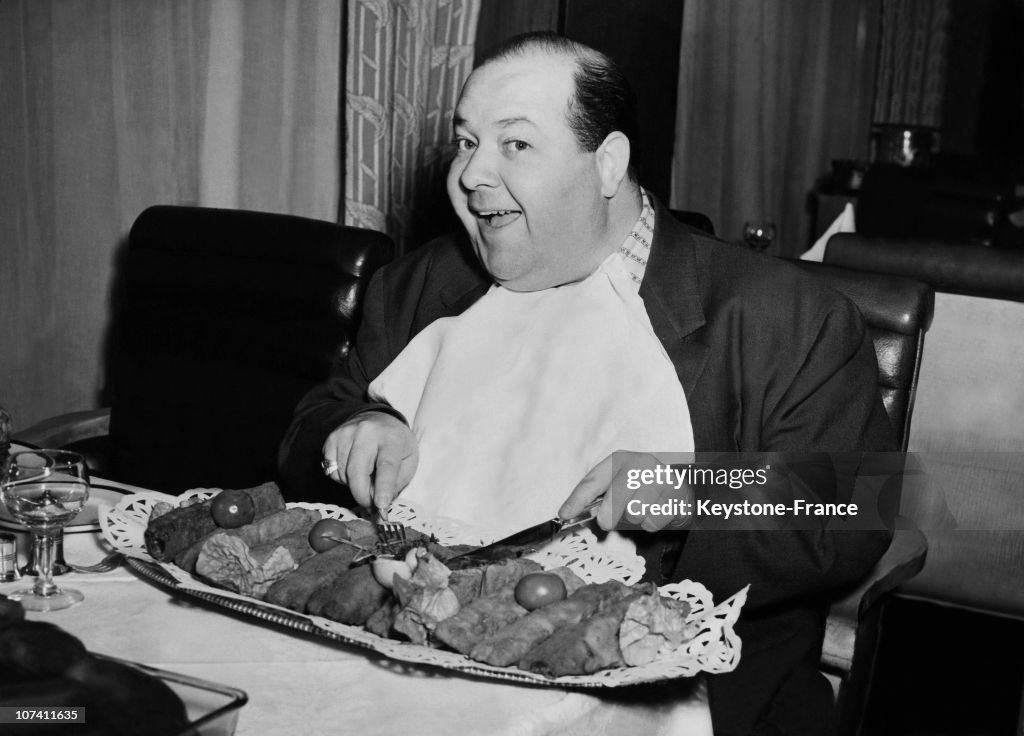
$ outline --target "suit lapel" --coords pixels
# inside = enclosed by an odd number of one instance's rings
[[[655,213],[655,229],[649,258],[640,292],[653,329],[674,366],[688,404],[696,443],[700,444],[699,433],[703,424],[698,416],[695,422],[694,412],[701,404],[696,400],[695,387],[708,359],[710,349],[703,338],[704,314],[696,265],[696,251],[694,241],[688,229],[676,220],[658,200],[652,197]],[[669,580],[678,563],[689,533],[664,535],[642,535],[636,539],[638,552],[645,560],[644,578],[660,584]]]
[[[697,258],[694,240],[688,229],[676,220],[657,200],[652,197],[655,210],[655,229],[650,255],[640,293],[653,328],[674,365],[685,394],[691,396],[708,358],[709,347],[702,339],[700,329],[705,322],[696,263]]]
[[[488,291],[493,282],[479,263],[464,235],[449,236],[452,242],[450,251],[430,264],[426,278],[428,282],[435,281],[439,284],[437,291],[421,299],[417,307],[413,327],[413,334],[417,333],[436,319],[460,315]]]
[[[493,280],[483,267],[464,233],[460,233],[456,245],[456,252],[461,264],[452,278],[446,279],[445,285],[440,294],[440,300],[448,315],[459,315],[486,293],[493,284]]]
[[[475,281],[472,283],[452,284],[441,293],[441,302],[448,315],[459,315],[479,299],[489,290],[491,283],[487,281]]]

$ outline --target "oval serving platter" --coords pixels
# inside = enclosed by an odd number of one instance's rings
[[[729,672],[739,663],[740,641],[733,629],[746,597],[746,588],[717,606],[705,587],[689,580],[660,587],[661,594],[690,602],[689,621],[700,622],[700,633],[668,657],[646,665],[603,670],[592,675],[553,678],[512,667],[497,667],[478,662],[455,652],[377,636],[360,627],[341,624],[316,616],[303,614],[210,586],[174,565],[154,561],[145,549],[143,536],[150,512],[158,500],[176,504],[193,497],[208,498],[217,489],[195,489],[179,497],[153,492],[137,493],[126,497],[99,517],[104,538],[127,557],[127,564],[144,579],[178,593],[268,624],[320,637],[325,641],[365,648],[398,661],[441,668],[478,677],[551,686],[588,688],[617,687],[694,676],[702,672]],[[531,556],[546,568],[567,565],[588,583],[616,579],[630,584],[638,581],[644,570],[641,557],[601,549],[593,532],[585,528],[574,530]],[[389,517],[437,537],[442,544],[466,540],[466,530],[441,521],[418,518],[413,508],[396,503]],[[325,504],[289,503],[289,507],[314,508],[323,516],[345,520],[357,518],[350,510]]]

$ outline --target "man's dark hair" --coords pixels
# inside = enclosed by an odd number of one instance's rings
[[[539,52],[562,56],[572,60],[576,66],[574,77],[575,90],[566,112],[568,126],[573,132],[582,151],[594,152],[609,134],[615,131],[621,132],[630,140],[631,152],[629,171],[630,178],[636,180],[634,163],[637,159],[638,142],[636,119],[636,98],[631,86],[617,64],[605,54],[552,32],[531,32],[512,37],[486,56],[480,65]]]

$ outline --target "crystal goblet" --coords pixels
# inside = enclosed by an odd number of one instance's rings
[[[3,474],[0,483],[0,497],[14,518],[28,528],[33,537],[33,554],[38,576],[33,587],[8,593],[8,597],[19,600],[26,610],[49,611],[65,609],[80,602],[85,598],[79,591],[60,587],[53,582],[56,541],[63,528],[74,519],[88,499],[90,483],[87,465],[81,455],[69,451],[40,449],[12,453],[3,465]]]
[[[773,222],[765,221],[747,221],[744,225],[743,234],[743,238],[748,247],[759,252],[763,252],[771,246],[776,236],[776,227]]]

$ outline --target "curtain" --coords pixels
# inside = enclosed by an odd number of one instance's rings
[[[450,211],[443,183],[450,158],[451,118],[463,83],[471,70],[480,0],[353,0],[349,5],[346,76],[345,223],[390,233],[400,253],[411,249],[445,226],[443,220]]]
[[[879,0],[687,0],[684,6],[671,201],[674,208],[700,211],[710,216],[722,238],[739,240],[745,220],[775,221],[778,234],[770,252],[788,256],[799,255],[809,244],[809,223],[805,209],[808,193],[833,159],[866,159],[869,144]]]
[[[946,50],[951,12],[951,0],[883,0],[877,95],[874,118],[878,123],[895,123],[939,127],[942,122],[942,109],[945,85]]]
[[[13,415],[15,430],[53,414],[103,405],[103,345],[116,253],[138,212],[152,204],[194,204],[276,211],[337,221],[340,193],[340,104],[342,3],[330,0],[2,0],[0,9],[0,294],[0,401]]]

